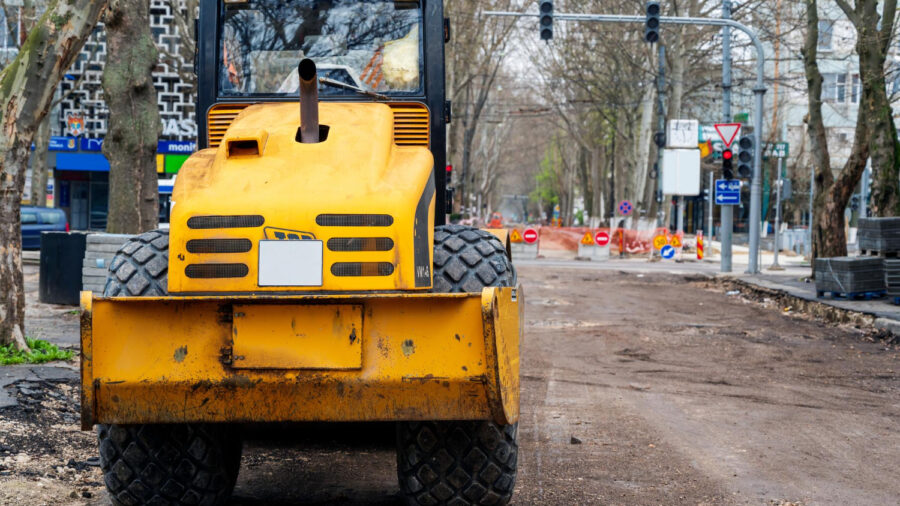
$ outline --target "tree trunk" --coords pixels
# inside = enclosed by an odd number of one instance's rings
[[[643,95],[641,113],[635,158],[636,168],[633,179],[633,191],[632,198],[635,204],[634,215],[639,216],[642,211],[648,211],[652,204],[644,201],[645,190],[649,180],[648,176],[650,159],[652,124],[654,118],[655,90],[653,86],[647,86]]]
[[[109,128],[103,144],[103,151],[110,163],[109,216],[106,231],[113,233],[135,234],[154,229],[158,226],[158,185],[155,159],[159,134],[161,129],[156,94],[151,74],[158,61],[158,52],[154,44],[150,29],[148,0],[110,0],[104,20],[106,30],[107,54],[102,83],[105,99],[109,109]]]
[[[869,155],[868,142],[868,127],[864,108],[860,106],[851,154],[836,182],[831,170],[826,131],[823,120],[821,95],[823,79],[817,64],[818,25],[817,0],[807,0],[807,32],[802,52],[808,87],[809,113],[807,117],[809,137],[809,156],[814,168],[815,180],[815,198],[813,206],[812,235],[812,258],[845,256],[847,252],[844,222],[844,210],[852,192],[860,178]],[[861,92],[861,103],[866,103],[870,98],[865,84]]]
[[[25,173],[31,144],[38,126],[47,114],[58,84],[74,60],[97,21],[104,3],[97,0],[64,0],[51,3],[42,17],[30,32],[15,61],[0,72],[0,120],[3,130],[0,140],[0,344],[11,344],[21,349],[28,349],[24,340],[24,310],[25,306],[21,254],[20,204],[24,191]]]
[[[48,169],[47,158],[49,149],[50,131],[50,117],[48,113],[38,126],[34,140],[35,149],[32,155],[31,163],[32,169],[32,180],[30,200],[32,205],[37,206],[46,206],[46,191],[48,179]]]
[[[879,17],[876,11],[876,2],[869,0],[864,7],[857,7],[857,11],[864,15],[854,20],[857,31],[857,49],[863,94],[860,101],[860,113],[857,121],[868,121],[869,145],[873,168],[872,203],[873,213],[878,216],[897,216],[900,211],[900,197],[898,185],[900,174],[900,158],[897,153],[900,148],[890,102],[887,95],[885,77],[885,45],[879,40],[880,34],[878,28]]]

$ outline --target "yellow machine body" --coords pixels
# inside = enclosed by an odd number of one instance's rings
[[[500,424],[516,423],[519,411],[519,348],[522,295],[518,288],[486,288],[480,293],[430,293],[435,201],[432,153],[424,146],[398,142],[396,108],[377,103],[320,103],[320,123],[328,128],[326,140],[311,144],[297,143],[298,103],[253,104],[239,111],[216,147],[197,152],[183,165],[175,184],[169,235],[168,295],[163,297],[98,297],[89,292],[82,293],[82,425],[86,429],[97,423],[139,424],[148,423],[493,419]],[[321,283],[309,287],[263,284],[262,245],[285,245],[294,247],[322,243]],[[287,257],[281,267],[308,259]],[[355,271],[336,268],[340,264],[358,265]],[[494,231],[505,242],[504,232]]]
[[[425,146],[398,145],[395,141],[394,114],[390,106],[379,103],[346,103],[324,102],[319,104],[320,124],[329,127],[324,142],[305,144],[296,141],[299,105],[295,102],[258,104],[247,107],[233,120],[217,148],[206,149],[192,155],[180,170],[174,186],[170,231],[168,289],[171,294],[239,293],[315,291],[425,290],[431,287],[434,210],[433,157]],[[259,241],[289,239],[323,241],[322,284],[310,286],[259,286],[258,281]],[[246,240],[246,248],[217,249],[222,240]],[[357,275],[339,270],[346,265],[357,265]],[[243,218],[228,224],[223,217]]]
[[[520,288],[486,288],[480,293],[443,294],[433,293],[256,295],[139,297],[96,297],[90,292],[82,292],[82,425],[87,431],[96,423],[140,423],[426,420],[492,419],[503,425],[517,422],[519,409]]]

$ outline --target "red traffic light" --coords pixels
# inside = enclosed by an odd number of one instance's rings
[[[725,160],[731,160],[733,156],[733,152],[729,149],[727,149],[722,152],[722,158]]]
[[[452,172],[453,166],[451,164],[447,164],[449,165],[446,165],[446,169],[445,169],[448,174]]]

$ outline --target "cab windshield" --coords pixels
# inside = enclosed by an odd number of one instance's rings
[[[305,56],[315,61],[320,76],[380,94],[397,95],[418,94],[422,88],[421,10],[418,2],[374,0],[253,0],[245,3],[224,3],[220,31],[222,37],[219,49],[219,92],[220,96],[283,95],[297,94],[299,86],[297,64]],[[355,91],[319,84],[319,93],[323,95],[353,95]]]

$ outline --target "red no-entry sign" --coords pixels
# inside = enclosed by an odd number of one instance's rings
[[[606,246],[610,241],[610,236],[607,232],[603,231],[598,231],[594,237],[594,240],[597,246]]]
[[[526,243],[531,244],[535,243],[538,239],[538,235],[535,229],[531,228],[526,228],[523,233],[523,238]]]

